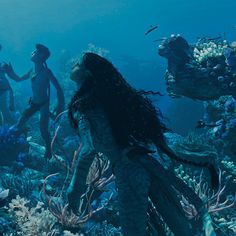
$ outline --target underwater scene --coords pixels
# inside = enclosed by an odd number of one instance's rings
[[[0,235],[7,236],[236,236],[236,31],[236,0],[39,0],[0,0],[0,211]]]

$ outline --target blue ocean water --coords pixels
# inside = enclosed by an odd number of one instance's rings
[[[50,49],[51,55],[47,63],[61,84],[61,65],[64,56],[68,59],[77,57],[91,45],[109,52],[105,55],[116,67],[132,86],[138,89],[158,91],[165,95],[152,98],[155,105],[160,108],[165,118],[166,123],[174,132],[187,137],[190,133],[196,131],[197,122],[206,115],[203,102],[189,97],[174,99],[167,94],[167,87],[164,77],[168,65],[167,60],[158,54],[158,47],[161,41],[153,42],[164,37],[180,34],[191,44],[197,43],[197,37],[207,37],[212,38],[220,36],[230,42],[236,41],[236,20],[235,16],[236,0],[107,0],[41,0],[37,1],[27,0],[0,0],[0,44],[3,48],[0,52],[0,62],[10,62],[17,73],[21,75],[33,67],[30,57],[36,43],[42,43]],[[221,154],[227,157],[235,156],[235,130],[228,127],[234,127],[235,115],[230,119],[229,125],[224,127],[224,117],[209,120],[216,122],[220,120],[221,130],[216,127],[212,130],[213,135],[211,140],[212,144],[217,138],[219,148],[227,146],[227,150],[224,154],[217,150]],[[9,81],[17,98],[16,117],[19,117],[23,110],[27,107],[29,99],[32,95],[30,81],[19,83]],[[78,141],[76,137],[69,136],[68,140],[64,146],[73,154],[72,150]],[[33,142],[42,144],[42,140],[39,134],[32,137]],[[76,87],[71,85],[71,87],[63,87],[63,90],[67,90],[67,94],[72,94]],[[147,30],[158,24],[157,29],[146,35]],[[7,133],[7,138],[11,143],[16,139]],[[57,146],[59,154],[63,156],[63,148]],[[31,126],[39,126],[36,119],[32,121]],[[14,166],[16,171],[21,171],[23,166]],[[52,89],[52,99],[56,99],[56,92]],[[18,152],[24,156],[26,151],[24,145],[24,150]],[[2,133],[7,132],[4,125]],[[235,220],[235,211],[231,217]],[[67,106],[70,98],[66,97]],[[236,228],[234,223],[234,232],[236,235]],[[223,102],[230,103],[230,99]],[[40,147],[33,146],[40,151]],[[47,176],[40,176],[41,180]],[[1,144],[0,148],[6,144]],[[226,160],[231,162],[231,158]],[[33,187],[29,184],[28,188]],[[48,192],[53,191],[49,188]]]
[[[53,69],[58,70],[57,61],[60,55],[62,49],[67,49],[72,55],[76,55],[81,51],[86,49],[88,44],[92,43],[97,46],[104,48],[110,51],[110,57],[114,62],[117,60],[116,66],[120,68],[129,81],[135,86],[147,89],[165,90],[165,85],[162,78],[167,62],[157,55],[157,49],[158,43],[153,43],[153,40],[179,33],[185,37],[191,42],[195,41],[196,37],[208,35],[214,37],[220,34],[225,34],[227,39],[234,40],[235,30],[233,27],[235,25],[234,12],[236,4],[234,0],[219,1],[205,0],[194,1],[178,0],[165,0],[159,1],[155,0],[143,1],[132,0],[128,1],[122,0],[85,1],[71,0],[66,1],[60,0],[56,1],[50,0],[34,1],[26,0],[22,1],[12,0],[7,1],[1,0],[0,33],[1,43],[3,47],[1,54],[1,59],[12,62],[19,73],[22,73],[32,66],[29,58],[32,50],[36,42],[46,43],[53,54],[48,63]],[[135,73],[135,68],[129,69],[122,68],[119,64],[121,60],[125,60],[126,57],[132,60],[149,61],[149,68],[143,68],[142,73]],[[151,25],[159,25],[159,29],[146,37],[145,38],[144,34]],[[166,97],[161,103],[161,107],[165,112],[171,101]],[[182,131],[179,126],[177,131]],[[189,128],[194,123],[190,123]]]

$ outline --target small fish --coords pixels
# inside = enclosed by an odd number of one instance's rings
[[[158,25],[154,26],[150,26],[151,28],[144,34],[147,35],[158,28],[160,26]]]

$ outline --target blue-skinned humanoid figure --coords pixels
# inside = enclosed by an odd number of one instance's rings
[[[148,148],[150,143],[154,144],[158,150],[179,161],[203,167],[210,167],[207,159],[189,161],[179,158],[175,154],[166,144],[163,133],[166,129],[160,118],[156,109],[149,100],[138,91],[130,86],[110,62],[96,54],[92,53],[86,53],[83,57],[81,62],[74,66],[71,75],[71,79],[77,83],[78,89],[69,106],[69,111],[68,115],[72,125],[77,131],[80,137],[82,145],[74,173],[68,189],[68,197],[69,205],[74,212],[77,212],[80,200],[80,198],[86,190],[86,179],[91,165],[94,159],[96,153],[101,152],[110,160],[115,177],[117,186],[121,227],[124,236],[146,236],[148,204],[148,197],[155,205],[157,210],[171,230],[177,236],[183,236],[196,235],[192,226],[185,216],[177,196],[176,190],[186,197],[199,209],[201,208],[200,218],[209,219],[209,225],[211,225],[210,218],[204,210],[203,204],[197,195],[170,171],[165,170],[161,164],[151,156],[152,151]]]
[[[45,46],[41,44],[36,44],[36,50],[32,51],[31,60],[34,64],[34,72],[32,73],[31,80],[32,96],[29,102],[29,107],[25,110],[15,126],[14,127],[18,133],[25,129],[26,122],[28,121],[30,117],[34,115],[36,112],[40,112],[40,129],[41,135],[45,143],[45,153],[44,157],[50,159],[52,154],[51,153],[51,139],[49,129],[50,109],[49,111],[50,101],[50,81],[56,89],[57,94],[58,102],[57,106],[55,110],[56,116],[64,110],[64,95],[62,89],[57,80],[52,72],[47,66],[46,61],[50,57],[50,53],[49,49]],[[14,71],[10,65],[8,68],[8,74],[10,74],[12,78],[19,81],[21,80]]]

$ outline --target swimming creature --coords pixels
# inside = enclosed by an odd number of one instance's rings
[[[151,26],[149,30],[144,34],[147,35],[158,28],[160,26],[158,25],[154,26]]]

